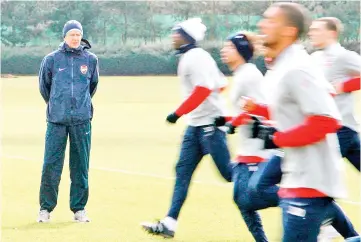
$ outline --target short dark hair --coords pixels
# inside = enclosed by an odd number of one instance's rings
[[[343,25],[341,21],[337,18],[335,17],[322,17],[317,19],[314,21],[324,22],[326,25],[327,30],[329,30],[337,32],[337,34],[340,34],[343,30]]]
[[[305,36],[308,31],[309,28],[311,23],[311,19],[309,11],[303,6],[301,4],[289,2],[280,2],[272,5],[271,7],[275,7],[280,8],[283,12],[286,18],[289,25],[296,28],[298,30],[296,38],[303,38],[301,37]]]

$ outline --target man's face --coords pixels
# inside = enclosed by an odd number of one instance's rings
[[[65,43],[71,48],[78,48],[80,46],[82,35],[79,30],[69,30],[64,39]]]
[[[264,14],[264,18],[258,23],[259,33],[263,41],[263,44],[266,50],[272,51],[273,49],[277,47],[284,37],[294,37],[296,33],[296,29],[287,25],[287,21],[285,16],[280,8],[276,7],[271,7],[266,10]]]
[[[179,49],[183,44],[184,46],[185,42],[182,36],[182,35],[175,31],[171,34],[172,44],[172,45],[174,49]]]
[[[263,42],[264,46],[268,47],[277,44],[278,41],[281,35],[284,23],[282,14],[279,8],[274,7],[270,7],[270,8],[266,10],[264,14],[264,18],[258,23],[259,31],[263,38]]]
[[[319,21],[313,21],[308,34],[310,41],[313,47],[320,48],[324,48],[327,43],[327,41],[334,38],[335,36],[335,31],[331,31],[327,29],[326,24],[325,22]]]
[[[228,64],[233,63],[241,58],[241,57],[236,48],[234,44],[230,41],[226,41],[224,44],[224,46],[221,50],[221,58],[223,63]]]

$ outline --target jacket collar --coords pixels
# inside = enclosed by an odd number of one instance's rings
[[[195,48],[199,47],[194,43],[189,44],[183,45],[181,47],[176,50],[176,55],[180,55],[185,53],[190,50],[194,48]]]
[[[59,45],[59,49],[64,52],[72,52],[78,54],[79,54],[84,50],[84,46],[82,45],[81,45],[77,48],[71,48],[64,42],[63,42]]]

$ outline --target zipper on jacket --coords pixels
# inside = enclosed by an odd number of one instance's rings
[[[73,83],[74,79],[73,66],[73,57],[71,57],[72,70],[72,74],[71,77],[72,75],[71,89],[71,95],[73,99]]]
[[[71,79],[71,123],[73,120],[73,109],[74,89],[73,91],[74,87],[74,71],[73,56],[71,58],[72,71],[71,72],[72,81]]]

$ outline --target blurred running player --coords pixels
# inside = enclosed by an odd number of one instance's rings
[[[142,223],[142,227],[150,233],[166,237],[174,237],[177,225],[177,220],[183,204],[186,199],[188,190],[192,176],[199,163],[205,155],[210,154],[222,176],[226,181],[231,182],[232,176],[230,162],[230,154],[228,150],[225,132],[213,125],[215,117],[224,115],[225,106],[220,94],[220,90],[225,86],[225,79],[210,54],[198,46],[197,42],[202,41],[205,35],[206,28],[199,18],[193,18],[185,21],[175,26],[172,33],[173,45],[180,57],[178,71],[185,100],[176,110],[167,116],[166,121],[172,124],[176,123],[178,119],[186,114],[188,126],[185,132],[181,147],[180,156],[176,166],[176,180],[172,199],[171,206],[165,218],[156,223]]]

